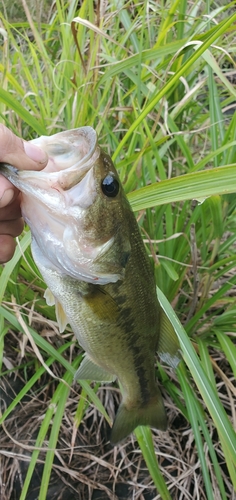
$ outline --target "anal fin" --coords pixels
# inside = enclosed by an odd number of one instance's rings
[[[97,365],[89,358],[87,354],[86,353],[78,369],[75,374],[74,379],[79,380],[79,379],[83,380],[83,379],[96,381],[103,382],[112,382],[116,379],[115,375],[108,372],[104,369]]]

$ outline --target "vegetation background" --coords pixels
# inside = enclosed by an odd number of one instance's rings
[[[236,1],[130,1],[116,0],[53,2],[35,0],[5,1],[1,3],[0,26],[0,120],[25,139],[86,125],[96,128],[101,146],[113,157],[133,208],[136,212],[147,249],[154,263],[159,298],[178,334],[184,358],[175,372],[157,362],[157,376],[161,385],[169,418],[169,431],[164,433],[141,427],[122,445],[112,449],[107,440],[107,432],[118,405],[119,395],[117,388],[85,382],[80,386],[73,384],[73,373],[80,363],[82,354],[69,328],[64,335],[59,335],[53,309],[46,305],[43,296],[45,286],[31,257],[29,233],[26,229],[19,242],[13,260],[0,269],[0,358],[2,406],[0,440],[1,479],[1,500],[62,499],[182,499],[233,500],[236,487],[235,389],[236,279],[235,273],[236,223],[236,190],[235,37]]]

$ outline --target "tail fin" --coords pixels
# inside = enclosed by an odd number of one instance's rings
[[[161,394],[159,390],[157,390],[157,394],[151,398],[150,402],[144,406],[140,407],[140,405],[134,406],[130,409],[126,407],[125,403],[122,402],[118,410],[111,433],[110,440],[111,444],[115,445],[122,440],[128,436],[137,426],[142,425],[148,425],[155,428],[162,430],[166,430],[167,426],[167,421],[166,414]]]

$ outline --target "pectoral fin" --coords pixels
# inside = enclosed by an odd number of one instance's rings
[[[99,285],[94,287],[92,291],[86,295],[84,295],[83,300],[85,300],[95,315],[100,319],[106,321],[110,321],[114,322],[119,313],[119,309],[117,304],[114,298],[101,287]]]
[[[47,288],[44,293],[44,297],[46,301],[47,305],[51,306],[55,305],[55,300],[56,300],[53,294],[49,288]]]
[[[49,288],[47,288],[44,294],[44,297],[46,300],[47,305],[51,306],[55,305],[55,309],[56,317],[57,320],[60,333],[63,333],[65,329],[68,322],[69,322],[65,312],[61,304],[55,297]]]
[[[176,368],[181,359],[181,355],[179,342],[177,336],[173,327],[170,321],[161,307],[160,308],[160,333],[158,347],[158,354],[161,360],[166,363],[171,367]]]
[[[99,366],[94,363],[88,356],[86,353],[78,369],[75,374],[74,379],[79,380],[83,380],[83,379],[96,381],[103,382],[113,382],[116,378],[116,376],[108,372]]]

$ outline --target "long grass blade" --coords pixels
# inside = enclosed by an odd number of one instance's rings
[[[167,315],[173,326],[178,337],[185,362],[194,378],[195,382],[212,418],[217,429],[221,440],[224,444],[230,455],[233,463],[236,463],[236,435],[218,396],[205,373],[193,347],[187,335],[174,312],[164,295],[158,288],[157,290],[158,298],[162,307]]]
[[[178,201],[189,200],[195,199],[201,202],[209,196],[230,193],[234,193],[236,190],[236,171],[235,164],[223,167],[184,175],[174,178],[168,179],[152,185],[144,187],[129,194],[129,200],[134,211],[142,210],[148,208]]]

